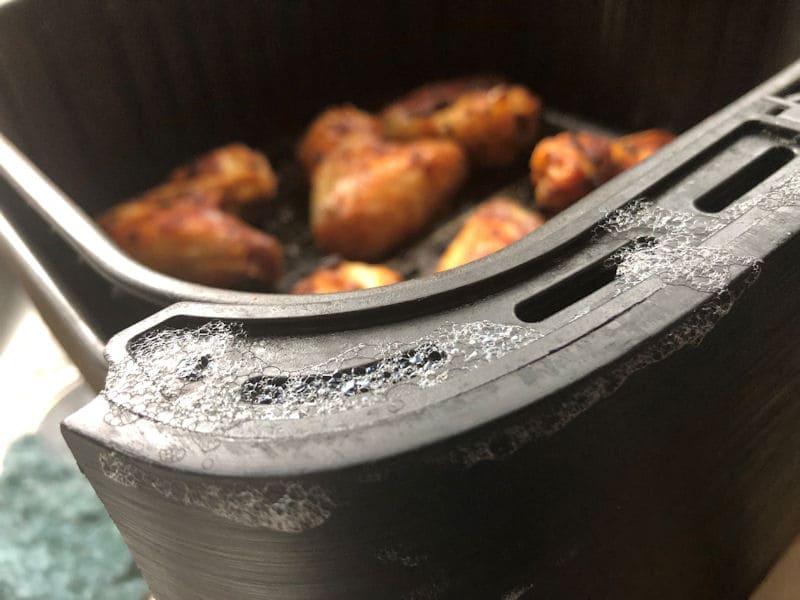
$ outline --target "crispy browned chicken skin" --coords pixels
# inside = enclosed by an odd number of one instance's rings
[[[283,258],[281,246],[273,237],[247,224],[235,215],[275,194],[277,179],[264,156],[241,145],[235,144],[211,152],[172,173],[172,180],[145,193],[140,197],[112,208],[99,217],[98,223],[123,250],[144,264],[161,272],[194,282],[219,287],[235,287],[254,284],[271,285],[282,273]]]
[[[537,134],[541,107],[541,100],[524,86],[507,84],[497,77],[473,77],[440,82],[421,87],[384,109],[382,115],[386,136],[398,139],[411,139],[430,136],[448,137],[463,147],[473,162],[484,167],[501,167],[510,165],[522,153],[530,150]]]
[[[335,266],[319,268],[293,286],[292,294],[320,294],[367,289],[398,283],[403,279],[398,273],[383,265],[372,265],[360,262],[344,261]]]
[[[543,224],[545,220],[541,214],[523,207],[511,198],[498,196],[481,203],[466,221],[456,236],[448,246],[438,262],[437,271],[442,271],[458,267],[493,253],[517,241]]]
[[[541,140],[532,153],[530,161],[531,179],[534,186],[537,207],[554,212],[562,210],[614,176],[648,157],[674,137],[666,131],[650,130],[615,139],[583,131],[575,132],[563,132],[555,136]]]
[[[531,156],[530,163],[532,183],[536,186],[535,194],[537,206],[547,210],[559,211],[575,202],[596,187],[617,174],[618,169],[611,159],[609,138],[583,131],[575,132],[568,131],[539,141]]]
[[[242,214],[251,209],[252,205],[260,205],[277,195],[278,179],[266,157],[242,144],[236,143],[213,150],[174,170],[166,183],[160,185],[143,194],[152,198],[170,198],[188,191],[203,193],[214,192],[220,208],[231,213]]]
[[[312,176],[311,205],[311,223],[314,239],[320,248],[352,260],[379,260],[422,230],[449,206],[449,201],[463,181],[467,172],[466,158],[459,146],[445,139],[422,139],[404,143],[390,142],[368,136],[351,136],[339,145],[318,165]]]
[[[272,237],[248,225],[240,219],[218,209],[215,205],[217,199],[189,194],[161,203],[144,199],[131,201],[118,206],[101,217],[100,223],[116,243],[137,260],[161,272],[190,281],[218,287],[235,287],[253,282],[268,285],[280,276],[282,269],[282,250],[280,244]]]
[[[318,116],[310,126],[298,145],[297,154],[307,173],[311,174],[321,161],[345,139],[353,135],[364,135],[372,137],[380,137],[381,129],[381,123],[376,117],[351,105],[345,105],[328,109]]]

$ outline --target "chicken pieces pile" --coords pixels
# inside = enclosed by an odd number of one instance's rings
[[[510,167],[530,152],[531,181],[535,189],[536,208],[527,208],[512,198],[496,196],[478,205],[440,257],[436,271],[451,269],[489,255],[515,242],[545,223],[546,217],[569,206],[612,177],[648,157],[673,138],[666,131],[650,130],[614,139],[583,131],[561,133],[534,144],[538,135],[542,101],[528,89],[489,75],[435,83],[419,88],[374,114],[350,105],[328,108],[313,121],[297,146],[297,158],[307,174],[310,190],[310,228],[318,249],[338,257],[294,285],[293,294],[315,294],[366,289],[401,282],[403,276],[379,262],[416,238],[450,210],[470,171]],[[154,269],[190,281],[218,287],[271,286],[283,275],[283,252],[279,241],[249,223],[277,193],[278,179],[265,156],[240,144],[232,144],[211,152],[172,172],[166,182],[106,212],[97,221],[125,252]]]

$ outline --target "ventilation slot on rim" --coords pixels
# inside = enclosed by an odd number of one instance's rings
[[[514,309],[516,317],[522,321],[530,323],[537,323],[543,321],[578,302],[604,287],[613,282],[616,277],[619,263],[619,257],[623,255],[625,251],[634,247],[642,247],[651,245],[655,243],[655,239],[651,237],[641,237],[626,244],[554,285],[531,297],[518,303]]]
[[[532,323],[540,322],[565,309],[613,281],[616,276],[617,264],[608,258],[593,264],[558,284],[531,298],[517,304],[515,308],[515,315],[522,321]]]
[[[753,189],[793,159],[796,155],[790,148],[783,146],[777,146],[771,148],[696,199],[694,203],[695,207],[701,211],[708,213],[716,213],[721,211]]]

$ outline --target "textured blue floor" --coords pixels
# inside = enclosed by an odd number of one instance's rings
[[[136,571],[127,549],[99,500],[75,466],[46,448],[35,436],[19,439],[9,450],[0,479],[0,600],[141,600],[147,596],[146,586]]]

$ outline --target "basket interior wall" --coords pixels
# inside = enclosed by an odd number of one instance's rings
[[[552,3],[411,1],[402,3],[242,1],[236,3],[175,0],[164,2],[18,0],[0,8],[0,129],[92,214],[158,180],[171,166],[207,148],[236,138],[263,148],[274,137],[298,131],[322,106],[352,100],[372,109],[413,85],[443,77],[491,70],[523,82],[541,94],[548,105],[623,130],[659,125],[681,131],[732,100],[794,58],[800,42],[792,33],[800,21],[800,6],[784,2],[751,3],[611,0]]]

